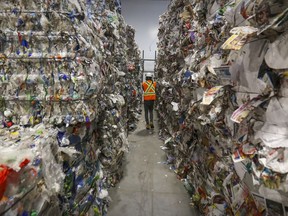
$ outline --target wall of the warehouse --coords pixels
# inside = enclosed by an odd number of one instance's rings
[[[145,58],[154,58],[155,54],[155,51],[157,51],[157,37],[159,22],[159,16],[163,14],[166,10],[171,0],[122,0],[122,14],[126,21],[126,23],[132,26],[136,29],[136,41],[141,51],[144,50]],[[154,68],[154,62],[145,62],[145,71],[152,71]]]

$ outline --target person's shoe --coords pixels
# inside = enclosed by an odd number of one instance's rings
[[[146,129],[149,130],[150,129],[150,125],[148,124],[146,124]]]
[[[154,129],[154,124],[152,122],[150,125],[151,129]]]

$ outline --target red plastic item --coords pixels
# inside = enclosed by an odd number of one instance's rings
[[[4,165],[0,165],[0,202],[1,200],[2,199],[6,189],[7,185],[7,179],[10,174],[10,177],[16,174],[17,176],[17,172],[16,172],[12,169]],[[28,159],[24,159],[19,165],[19,166],[21,169],[26,166],[30,163],[30,160]],[[35,171],[32,170],[34,174],[35,176]],[[15,180],[17,178],[16,176]],[[36,174],[37,176],[37,173]]]
[[[6,125],[9,129],[12,125],[13,127],[13,122],[10,121],[6,123]]]
[[[0,165],[0,200],[1,200],[3,196],[6,189],[7,182],[7,178],[9,174],[9,168],[3,165]]]
[[[18,32],[18,39],[20,45],[22,42],[22,36],[20,32]]]
[[[26,159],[25,160],[21,162],[19,166],[21,169],[26,166],[30,163],[30,160]]]

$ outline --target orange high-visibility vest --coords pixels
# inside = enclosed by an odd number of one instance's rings
[[[142,83],[142,87],[144,92],[144,98],[145,102],[147,100],[156,100],[156,90],[155,92],[156,86],[156,82],[153,82],[149,80],[147,81]]]

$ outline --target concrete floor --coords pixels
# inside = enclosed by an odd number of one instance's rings
[[[127,216],[195,216],[200,215],[189,205],[190,201],[189,196],[180,180],[177,179],[175,174],[170,170],[168,165],[162,163],[166,161],[165,154],[159,147],[164,143],[158,139],[158,130],[157,125],[153,132],[145,130],[145,125],[143,113],[137,128],[137,130],[129,135],[130,151],[127,155],[126,158],[124,177],[120,183],[114,188],[109,191],[112,201],[111,205],[108,211],[108,216],[118,216],[122,215]]]

